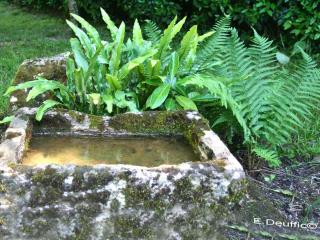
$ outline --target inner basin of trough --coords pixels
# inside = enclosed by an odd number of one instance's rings
[[[184,138],[180,137],[102,137],[80,136],[33,136],[29,145],[28,150],[21,164],[33,166],[39,164],[58,164],[62,165],[67,164],[84,165],[107,164],[125,164],[152,167],[164,164],[169,164],[169,165],[192,161],[198,161],[199,159],[193,151],[191,147]]]

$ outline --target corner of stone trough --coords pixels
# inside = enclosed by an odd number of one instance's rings
[[[246,192],[246,180],[244,171],[241,165],[215,133],[210,128],[207,122],[199,113],[190,111],[125,113],[113,117],[101,116],[93,116],[73,111],[61,110],[50,111],[44,117],[43,121],[37,122],[34,118],[36,109],[31,106],[16,105],[18,109],[0,145],[0,220],[0,234],[6,239],[39,239],[40,236],[47,239],[223,239],[223,235],[218,237],[218,228],[231,214],[230,209],[242,199]],[[51,165],[26,166],[21,163],[33,133],[81,135],[118,136],[118,135],[145,136],[155,135],[184,136],[199,158],[199,162],[188,162],[176,165],[164,165],[150,168],[141,166],[121,165],[106,165],[102,164],[93,166]],[[37,59],[44,66],[52,64],[53,60]],[[53,67],[47,67],[55,72],[62,72]],[[38,69],[31,65],[29,69]],[[64,61],[58,56],[59,62]],[[49,70],[48,75],[53,74]]]

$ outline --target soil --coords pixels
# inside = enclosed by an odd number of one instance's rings
[[[307,239],[305,240],[320,239],[320,158],[315,158],[311,161],[289,166],[284,166],[275,170],[266,168],[247,172],[248,180],[248,193],[246,197],[235,210],[236,214],[235,219],[231,220],[224,229],[227,239],[234,240],[287,239],[298,240]],[[279,221],[279,226],[276,226],[276,221]]]

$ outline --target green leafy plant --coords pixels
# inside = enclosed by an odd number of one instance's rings
[[[125,39],[125,24],[116,25],[105,11],[100,10],[111,36],[110,42],[102,41],[96,29],[81,17],[72,15],[81,24],[82,29],[67,21],[77,38],[70,39],[72,55],[67,61],[67,81],[65,85],[57,81],[47,80],[40,77],[36,80],[9,87],[7,94],[17,90],[31,88],[26,100],[31,100],[48,91],[53,93],[54,98],[44,101],[38,110],[36,117],[39,121],[48,109],[57,106],[95,114],[114,114],[127,111],[150,110],[198,110],[209,119],[214,130],[226,133],[231,139],[235,136],[240,138],[247,145],[250,152],[266,160],[272,168],[280,164],[278,150],[290,140],[305,124],[313,114],[320,101],[320,72],[315,63],[306,52],[299,47],[290,58],[276,50],[271,41],[255,32],[249,48],[240,40],[237,30],[230,26],[231,19],[227,16],[222,19],[207,33],[200,35],[196,25],[191,27],[178,42],[175,38],[180,32],[187,18],[179,20],[175,17],[163,32],[150,20],[145,27],[145,37],[141,29],[139,22],[135,21],[131,38]]]
[[[1,121],[0,119],[0,124],[6,124],[10,123],[13,119],[13,116],[6,116],[8,117],[4,117]]]
[[[196,45],[212,34],[198,35],[196,26],[192,27],[182,40],[180,49],[176,52],[169,50],[172,40],[180,31],[185,21],[185,17],[176,24],[177,18],[172,21],[168,27],[158,39],[144,40],[138,20],[134,24],[132,38],[128,38],[125,44],[125,24],[121,23],[118,28],[106,12],[101,9],[102,16],[110,32],[112,38],[110,42],[101,40],[100,36],[96,29],[81,17],[76,15],[72,15],[75,20],[81,24],[82,29],[71,22],[67,22],[77,38],[71,38],[72,57],[68,58],[66,66],[67,81],[65,85],[57,81],[44,79],[39,76],[36,80],[9,87],[6,96],[17,90],[30,89],[26,101],[31,100],[46,92],[53,92],[54,99],[45,100],[39,108],[36,118],[40,120],[45,112],[51,108],[56,106],[97,114],[112,114],[127,111],[136,111],[140,109],[154,109],[162,107],[165,101],[167,109],[174,110],[179,108],[196,110],[197,108],[194,102],[188,98],[187,93],[181,84],[176,81],[188,75],[185,71],[190,68],[195,58]]]
[[[68,20],[67,23],[74,32],[77,38],[73,38],[70,40],[73,56],[67,59],[67,84],[65,85],[57,81],[49,80],[38,77],[37,80],[20,84],[9,88],[6,93],[8,95],[17,90],[31,88],[26,100],[28,101],[37,97],[41,94],[50,91],[54,93],[55,100],[46,100],[38,110],[37,119],[40,120],[45,112],[52,107],[57,106],[73,109],[94,114],[100,114],[124,111],[128,109],[131,111],[137,111],[136,94],[128,89],[128,82],[126,78],[131,71],[148,58],[155,54],[156,50],[150,49],[137,57],[129,59],[122,64],[122,58],[126,50],[124,48],[125,26],[123,22],[118,29],[102,9],[103,16],[113,37],[113,41],[109,42],[103,41],[94,27],[93,27],[81,17],[74,15],[73,16],[81,25],[87,31],[85,32]],[[139,29],[137,22],[133,39],[136,39]]]
[[[210,117],[210,107],[205,114],[213,123],[213,127],[219,129],[219,125],[225,129],[233,131],[228,134],[239,133],[239,129],[243,131],[245,140],[249,145],[253,152],[266,159],[271,166],[277,166],[280,162],[276,153],[279,147],[288,142],[298,129],[303,128],[304,124],[312,116],[320,101],[318,93],[320,89],[320,71],[316,67],[316,63],[299,47],[299,53],[302,59],[295,55],[296,61],[292,62],[287,58],[283,62],[283,55],[278,63],[279,56],[269,40],[261,36],[255,31],[251,46],[247,48],[240,39],[235,29],[229,28],[228,23],[224,23],[224,27],[220,26],[221,32],[209,40],[212,50],[209,54],[205,52],[199,56],[211,56],[220,63],[212,74],[211,80],[206,81],[206,86],[210,82],[219,82],[228,91],[224,98],[236,104],[230,104],[228,109],[224,108],[216,110],[217,104],[212,108],[216,115]],[[234,127],[234,116],[239,116],[238,120],[240,128]]]
[[[208,0],[181,0],[177,1],[163,0],[152,1],[148,0],[98,0],[93,2],[89,2],[84,0],[78,0],[77,3],[79,10],[83,15],[97,21],[100,19],[100,6],[104,6],[107,9],[113,9],[114,16],[122,18],[126,17],[128,21],[133,21],[137,18],[141,20],[152,20],[163,26],[169,23],[172,16],[189,16],[188,26],[196,24],[205,29],[211,28],[211,23],[216,21],[226,14],[230,15],[235,26],[240,29],[242,39],[249,40],[251,35],[251,26],[269,37],[274,38],[286,48],[291,48],[295,42],[302,39],[309,43],[313,53],[317,53],[319,49],[317,42],[320,38],[320,31],[319,27],[320,17],[320,13],[319,9],[320,5],[318,0],[304,0],[296,1],[280,0],[275,2],[271,0],[249,1],[240,1],[222,0],[218,1]],[[67,16],[68,10],[68,5],[66,0],[6,0],[10,2],[37,9],[52,9],[63,10]]]

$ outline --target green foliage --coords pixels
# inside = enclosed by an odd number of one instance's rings
[[[264,159],[272,166],[278,166],[280,162],[276,153],[280,147],[285,145],[312,116],[320,101],[320,72],[315,63],[306,52],[298,46],[290,58],[276,50],[271,41],[255,32],[249,48],[240,40],[237,30],[230,27],[230,17],[224,17],[207,33],[200,35],[195,24],[182,37],[180,41],[176,40],[187,18],[178,21],[177,16],[171,21],[166,29],[161,33],[154,23],[149,22],[146,27],[146,39],[141,29],[139,22],[135,21],[131,38],[125,38],[125,26],[123,22],[118,26],[111,19],[105,11],[101,10],[103,19],[106,23],[112,39],[110,42],[102,40],[97,30],[81,17],[73,15],[82,28],[77,27],[72,22],[66,21],[77,37],[70,40],[73,56],[67,60],[67,74],[68,80],[66,85],[41,78],[9,88],[7,94],[19,89],[31,88],[27,100],[33,99],[46,91],[51,91],[56,98],[44,102],[38,111],[37,119],[41,119],[44,112],[57,105],[67,108],[95,114],[116,114],[120,112],[155,109],[164,110],[198,110],[211,121],[213,128],[217,131],[222,130],[230,136],[241,136],[255,154]]]
[[[293,34],[301,38],[309,40],[320,40],[320,31],[319,27],[320,15],[320,4],[318,1],[302,0],[298,2],[300,4],[295,4],[290,1],[290,7],[283,17],[282,24],[283,28]]]
[[[278,152],[273,151],[269,149],[265,149],[260,147],[255,147],[253,150],[254,153],[259,157],[263,159],[267,162],[270,167],[279,167],[281,162],[277,153]]]
[[[281,155],[286,156],[290,158],[297,158],[307,160],[311,160],[315,156],[320,155],[320,143],[316,140],[320,138],[320,133],[319,131],[320,127],[319,112],[320,111],[316,110],[311,118],[304,122],[303,125],[304,127],[298,130],[298,133],[294,135],[292,139],[289,140],[287,144],[281,146]]]
[[[302,59],[296,54],[291,57],[295,58],[295,62],[277,62],[276,51],[271,42],[254,31],[254,36],[251,46],[247,47],[241,42],[235,29],[229,30],[229,35],[225,35],[225,31],[229,28],[220,26],[219,29],[227,29],[219,33],[220,37],[215,38],[210,38],[211,51],[204,52],[203,56],[210,57],[210,52],[215,53],[215,61],[220,63],[213,74],[215,79],[223,85],[220,89],[228,89],[228,96],[225,92],[225,97],[230,102],[235,102],[227,109],[216,110],[216,106],[206,111],[206,116],[211,119],[213,123],[213,127],[219,129],[219,126],[228,130],[228,135],[234,134],[239,136],[239,128],[234,128],[234,116],[240,116],[237,121],[243,130],[248,128],[248,131],[244,131],[244,137],[247,142],[254,145],[256,143],[269,146],[270,150],[276,151],[278,147],[286,144],[297,131],[305,126],[305,122],[314,115],[314,110],[318,106],[320,99],[317,94],[320,90],[320,72],[315,63],[300,47],[299,52]],[[258,151],[260,155],[266,157],[270,165],[275,165],[275,158],[268,152]],[[217,115],[209,116],[211,109]]]
[[[48,8],[60,10],[66,10],[67,8],[67,1],[65,0],[7,0],[8,2],[18,4],[24,6],[30,7],[38,10]]]
[[[190,20],[189,25],[197,24],[205,29],[209,29],[212,23],[216,21],[226,14],[232,16],[232,21],[237,29],[241,29],[241,37],[246,40],[249,40],[251,33],[251,26],[269,37],[276,38],[287,48],[291,48],[295,42],[301,39],[309,44],[315,54],[320,49],[316,41],[320,39],[320,31],[319,27],[320,21],[320,4],[318,0],[308,0],[292,1],[284,0],[274,1],[270,0],[248,1],[250,0],[242,1],[222,0],[218,1],[210,0],[179,0],[175,1],[165,0],[158,0],[154,1],[146,0],[104,0],[90,1],[78,0],[77,3],[81,14],[96,20],[100,20],[100,13],[99,8],[103,7],[107,9],[112,9],[113,16],[121,19],[125,18],[129,21],[133,21],[137,18],[141,20],[151,20],[163,26],[167,25],[173,16],[188,16]],[[8,1],[31,7],[38,9],[63,9],[67,12],[67,0],[8,0]]]
[[[0,119],[0,124],[6,124],[10,123],[13,119],[13,116],[8,116],[6,117],[1,120]]]
[[[142,31],[137,20],[134,24],[132,38],[128,38],[125,44],[125,25],[123,21],[118,28],[105,11],[101,9],[103,18],[106,23],[112,37],[112,42],[102,41],[96,29],[80,16],[72,15],[75,20],[81,25],[82,29],[67,20],[68,24],[77,38],[70,39],[73,56],[67,60],[67,84],[64,85],[56,81],[44,79],[38,76],[37,80],[27,82],[8,88],[6,96],[17,90],[30,89],[26,100],[29,101],[48,91],[53,93],[55,100],[46,100],[38,110],[37,119],[40,120],[45,112],[56,105],[70,109],[74,109],[93,114],[112,114],[127,111],[136,111],[140,109],[154,109],[167,107],[171,110],[180,109],[197,109],[195,103],[188,98],[186,88],[179,81],[186,76],[185,71],[190,68],[195,58],[195,51],[198,43],[211,35],[212,33],[199,36],[194,26],[182,40],[180,50],[171,52],[170,46],[173,39],[183,26],[185,18],[178,22],[176,17],[158,39],[152,38],[153,42],[143,39]]]

